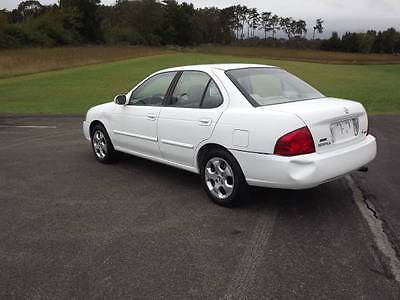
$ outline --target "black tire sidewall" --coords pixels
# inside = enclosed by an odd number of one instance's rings
[[[228,207],[238,203],[241,197],[242,193],[245,188],[246,183],[245,182],[244,176],[239,164],[233,156],[233,155],[226,151],[221,149],[212,150],[204,156],[204,158],[201,163],[201,179],[203,187],[210,198],[214,202],[219,205]],[[212,194],[209,190],[205,178],[205,166],[209,160],[216,157],[221,158],[225,160],[229,164],[233,171],[234,175],[234,186],[233,191],[231,195],[225,199],[219,199]]]

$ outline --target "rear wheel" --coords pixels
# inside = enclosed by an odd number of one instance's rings
[[[116,156],[116,152],[107,133],[106,129],[101,125],[96,125],[92,131],[91,139],[93,151],[97,160],[102,163],[110,163],[114,161]]]
[[[216,149],[209,152],[204,159],[201,168],[202,183],[209,197],[216,203],[223,206],[230,206],[238,202],[246,187],[246,183],[241,168],[233,156],[229,153],[221,149]]]

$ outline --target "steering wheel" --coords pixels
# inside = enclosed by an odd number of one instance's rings
[[[185,92],[177,96],[180,98],[186,96],[187,96],[189,95]]]
[[[144,105],[147,105],[146,102],[145,102],[141,99],[136,100],[134,101],[133,105],[139,104],[140,103]]]

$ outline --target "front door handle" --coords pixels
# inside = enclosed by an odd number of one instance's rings
[[[148,113],[147,115],[147,119],[152,121],[156,120],[157,116],[155,113]]]
[[[210,119],[200,119],[199,121],[199,125],[202,126],[210,126],[212,122],[212,120]]]

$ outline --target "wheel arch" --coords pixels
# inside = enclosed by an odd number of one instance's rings
[[[203,162],[207,153],[215,149],[220,149],[225,151],[231,155],[237,162],[239,165],[240,167],[240,163],[239,163],[236,158],[230,150],[229,152],[229,149],[219,144],[215,143],[209,143],[202,145],[198,151],[196,157],[196,167],[199,173],[202,171],[200,169]]]
[[[91,122],[89,126],[89,131],[90,137],[92,137],[93,131],[96,126],[99,125],[105,128],[108,133],[108,131],[106,127],[103,122],[102,122],[99,120],[95,120],[91,121]]]

